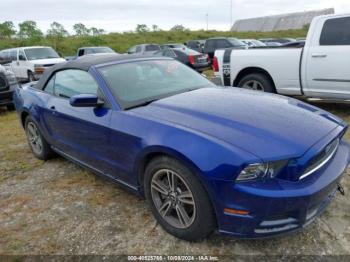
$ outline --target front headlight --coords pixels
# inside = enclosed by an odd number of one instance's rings
[[[276,177],[280,172],[287,164],[289,160],[283,160],[281,161],[276,161],[265,163],[257,163],[251,164],[244,168],[236,179],[236,181],[245,181],[261,179],[267,179]]]

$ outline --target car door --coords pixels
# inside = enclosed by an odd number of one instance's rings
[[[28,62],[24,52],[22,49],[19,49],[18,52],[18,56],[17,65],[18,71],[20,78],[27,78],[28,76]]]
[[[305,94],[310,96],[314,95],[337,98],[350,99],[350,17],[342,17],[338,18],[332,18],[325,21],[319,21],[323,23],[321,34],[319,38],[313,40],[305,54],[307,55],[306,60],[306,67],[304,73],[306,77],[306,85],[304,89]]]
[[[9,52],[9,57],[11,61],[11,66],[12,70],[17,78],[24,78],[21,75],[19,64],[18,57],[18,49],[11,49]]]
[[[49,81],[44,90],[45,92],[52,93],[46,104],[46,111],[44,115],[44,119],[47,130],[52,141],[51,144],[60,151],[69,156],[88,165],[95,167],[100,171],[105,172],[110,172],[109,157],[109,138],[110,134],[109,127],[112,110],[102,91],[93,77],[87,72],[81,70],[71,69],[67,69],[56,73]],[[70,105],[69,98],[79,94],[97,94],[106,103],[100,107],[74,107]]]

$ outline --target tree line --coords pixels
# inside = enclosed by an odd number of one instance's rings
[[[7,39],[15,37],[26,39],[41,38],[45,36],[43,32],[38,27],[37,22],[29,20],[18,24],[18,32],[12,21],[6,21],[0,24],[0,39]],[[73,24],[74,36],[98,36],[106,34],[106,30],[94,27],[89,28],[81,23]],[[52,22],[50,26],[46,33],[46,37],[51,38],[61,38],[66,37],[70,35],[63,25],[57,22]],[[138,24],[135,29],[135,33],[143,33],[150,32],[151,30],[146,24]],[[169,31],[190,31],[182,25],[181,25],[174,25]],[[152,30],[154,32],[161,31],[158,25],[152,25]]]
[[[11,21],[6,21],[0,24],[0,39],[12,38],[15,37],[27,39],[30,38],[40,38],[44,37],[44,33],[39,28],[35,21],[28,20],[18,24],[18,31],[17,31],[13,22]],[[73,24],[74,35],[79,36],[96,36],[100,35],[105,34],[105,30],[94,27],[89,28],[85,26],[85,25],[81,23]],[[63,25],[57,22],[52,22],[50,26],[46,33],[46,37],[65,37],[70,35]]]
[[[201,39],[206,39],[212,37],[235,37],[244,39],[249,38],[286,37],[305,37],[308,29],[268,32],[239,32],[207,30],[202,30],[192,31],[182,25],[175,25],[169,30],[163,30],[157,25],[148,26],[145,24],[137,24],[134,30],[120,33],[108,33],[104,30],[93,27],[90,28],[81,23],[75,24],[71,33],[61,24],[57,22],[53,22],[45,33],[39,28],[36,22],[32,21],[24,21],[16,26],[10,21],[0,22],[0,50],[16,47],[38,45],[51,46],[56,50],[63,55],[74,55],[77,49],[83,46],[109,46],[117,52],[122,53],[126,52],[131,46],[144,43],[156,43],[160,44],[171,43],[183,43],[190,40]]]

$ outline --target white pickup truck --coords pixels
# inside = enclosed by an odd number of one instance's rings
[[[350,100],[350,15],[328,15],[314,18],[310,26],[306,41],[304,48],[255,48],[246,50],[228,49],[216,51],[213,64],[216,80],[221,80],[222,85],[240,87],[263,91],[296,96],[300,95],[309,98],[317,98],[329,100]]]
[[[47,68],[59,63],[65,62],[66,60],[60,57],[56,51],[50,47],[40,46],[34,46],[30,47],[22,47],[3,50],[0,53],[0,63],[13,71],[18,80],[31,81],[29,82],[38,80],[43,73]]]

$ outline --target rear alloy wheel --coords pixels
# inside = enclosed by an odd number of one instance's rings
[[[51,158],[54,154],[50,146],[46,141],[40,132],[36,124],[32,119],[31,117],[27,117],[25,123],[25,130],[28,142],[29,145],[34,155],[39,159],[43,160],[47,160]]]
[[[254,80],[250,80],[250,81],[245,82],[243,86],[241,87],[243,88],[250,89],[258,91],[264,91],[264,88],[262,84],[258,81]]]
[[[254,73],[248,75],[244,77],[239,81],[238,86],[242,88],[249,89],[257,91],[267,92],[272,93],[276,93],[275,88],[272,82],[271,81],[265,74],[261,73]]]
[[[151,208],[153,214],[161,226],[169,233],[181,239],[192,241],[196,241],[204,238],[214,231],[216,225],[216,221],[213,209],[207,193],[200,182],[192,172],[178,161],[168,157],[165,156],[156,158],[149,163],[145,172],[144,186],[146,198]]]

